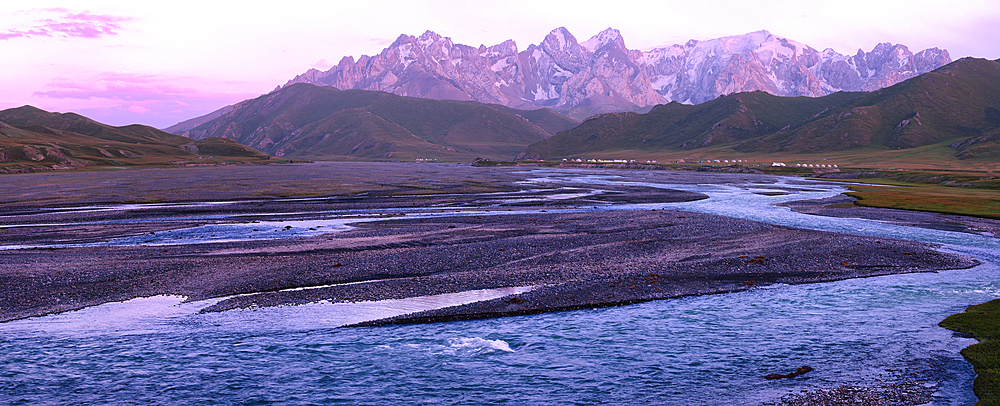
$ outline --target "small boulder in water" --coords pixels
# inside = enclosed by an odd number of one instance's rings
[[[766,375],[764,378],[773,380],[774,379],[779,379],[792,378],[804,374],[813,370],[814,369],[808,366],[804,366],[799,368],[794,372],[787,374],[779,374],[775,373]]]

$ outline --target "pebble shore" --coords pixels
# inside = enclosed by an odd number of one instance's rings
[[[934,388],[925,386],[918,382],[907,382],[887,384],[878,386],[860,386],[848,384],[842,385],[834,389],[809,391],[805,393],[788,395],[782,399],[781,405],[786,406],[904,406],[924,404],[933,400]]]
[[[138,209],[132,206],[33,208],[25,201],[0,209],[7,226],[1,244],[41,248],[0,250],[0,321],[66,311],[108,302],[161,294],[183,295],[192,300],[229,297],[202,311],[301,304],[319,301],[340,302],[392,299],[493,288],[534,286],[535,290],[521,295],[364,323],[370,325],[470,319],[619,305],[683,296],[731,292],[778,284],[811,283],[906,272],[926,272],[975,266],[971,259],[936,251],[933,246],[914,242],[803,230],[711,215],[667,210],[586,210],[592,208],[625,204],[698,200],[706,196],[695,193],[631,185],[602,185],[598,190],[586,184],[525,188],[519,185],[529,174],[501,170],[485,194],[482,182],[464,193],[411,193],[382,167],[384,179],[377,194],[364,192],[316,199],[245,199],[216,204],[151,205]],[[216,218],[276,222],[318,219],[345,214],[372,217],[347,231],[302,237],[187,245],[75,247],[71,244],[107,240],[114,237],[150,235],[211,222]],[[658,174],[672,182],[741,181],[765,182],[771,178],[731,174]],[[427,173],[437,188],[460,192],[470,184],[460,167],[433,168],[446,174]],[[403,211],[413,207],[436,208],[442,213],[454,208],[480,207],[478,214],[409,218]],[[354,176],[347,166],[326,176]],[[134,197],[163,193],[139,189]]]

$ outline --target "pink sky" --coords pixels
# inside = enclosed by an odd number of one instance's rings
[[[170,2],[102,1],[37,1],[0,4],[0,84],[0,110],[28,104],[51,111],[79,113],[112,125],[139,123],[161,128],[270,91],[311,67],[325,68],[348,55],[375,54],[401,34],[418,35],[429,29],[466,45],[493,44],[514,38],[520,50],[539,42],[551,29],[565,25],[581,42],[609,26],[620,30],[629,48],[645,50],[660,46],[764,30],[819,49],[830,48],[845,54],[871,50],[879,42],[903,43],[915,52],[932,46],[947,49],[954,60],[966,56],[1000,59],[1000,0],[975,0],[958,2],[851,0],[823,1],[651,1],[621,0],[602,2],[523,0],[486,2],[458,0],[408,1],[317,2],[288,0],[260,5],[245,2],[179,1]]]

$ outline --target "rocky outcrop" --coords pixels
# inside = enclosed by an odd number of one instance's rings
[[[902,44],[879,43],[870,53],[859,50],[854,56],[842,55],[829,48],[823,51],[762,31],[641,51],[628,49],[619,31],[610,28],[581,43],[565,27],[552,30],[538,45],[531,44],[521,52],[511,39],[491,47],[454,44],[451,39],[429,31],[419,36],[402,35],[392,44],[375,56],[345,57],[327,72],[311,69],[285,84],[306,83],[349,89],[379,90],[406,96],[439,99],[472,100],[524,109],[548,107],[580,119],[597,113],[634,110],[671,101],[698,104],[726,94],[758,90],[781,96],[820,96],[839,91],[864,91],[882,88],[932,70],[951,62],[948,52],[935,47],[913,54]]]

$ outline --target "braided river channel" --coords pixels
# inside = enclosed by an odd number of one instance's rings
[[[974,372],[958,351],[976,342],[937,326],[942,319],[967,307],[1000,297],[1000,239],[990,236],[903,226],[869,220],[799,214],[775,203],[835,196],[846,190],[835,184],[774,177],[772,183],[652,184],[638,178],[559,170],[537,170],[528,184],[588,183],[595,188],[611,183],[651,186],[702,193],[711,197],[695,202],[597,206],[586,210],[630,210],[671,209],[702,212],[800,228],[915,240],[943,245],[941,249],[973,257],[983,264],[970,269],[893,275],[813,284],[771,286],[734,293],[676,298],[625,306],[468,321],[374,327],[337,328],[345,324],[519,293],[515,290],[482,291],[391,301],[348,304],[324,303],[201,314],[197,311],[217,301],[184,302],[182,297],[158,296],[0,324],[0,404],[469,404],[599,404],[748,405],[779,404],[782,398],[809,391],[832,390],[845,385],[875,387],[905,382],[933,393],[930,405],[970,405],[977,401],[971,390]],[[765,374],[791,372],[806,364],[815,370],[794,379],[765,380]],[[449,215],[482,214],[478,207]]]

